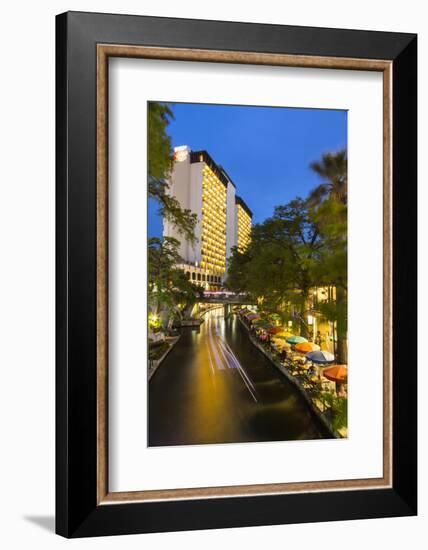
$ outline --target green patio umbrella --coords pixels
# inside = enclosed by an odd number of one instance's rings
[[[289,343],[293,345],[306,342],[309,341],[305,338],[300,336],[294,335],[292,335],[288,337],[287,336],[286,341]]]

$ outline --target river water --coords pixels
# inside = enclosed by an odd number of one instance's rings
[[[149,415],[148,420],[149,446],[179,445],[315,439],[329,437],[296,388],[285,379],[263,354],[251,343],[245,330],[234,315],[224,319],[222,307],[206,314],[199,332],[185,328],[178,343],[171,351],[152,378],[149,384]]]

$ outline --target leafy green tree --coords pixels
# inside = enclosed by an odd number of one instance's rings
[[[347,427],[348,411],[348,401],[346,397],[342,397],[325,391],[322,395],[322,399],[326,405],[330,408],[331,420],[333,429],[336,431]]]
[[[334,286],[336,290],[335,303],[321,304],[321,310],[327,319],[335,323],[337,336],[337,358],[339,362],[347,363],[347,156],[346,151],[342,150],[337,153],[330,153],[323,156],[320,162],[311,163],[311,168],[323,178],[324,182],[311,192],[309,199],[311,207],[311,215],[322,236],[323,244],[320,261],[316,267],[314,275],[322,284]]]
[[[167,132],[168,125],[174,116],[169,103],[150,102],[148,107],[148,195],[159,204],[159,214],[166,220],[172,223],[183,236],[191,242],[195,242],[195,227],[197,220],[197,216],[187,209],[183,209],[177,199],[170,194],[168,180],[172,166],[172,156],[171,139]]]
[[[184,317],[189,317],[194,305],[203,297],[203,287],[189,281],[185,273],[182,270],[176,269],[172,273],[171,281],[172,291],[172,300],[174,304],[174,310],[177,316],[181,319]]]
[[[174,267],[180,260],[178,252],[179,241],[173,238],[166,237],[162,239],[156,238],[150,238],[148,244],[148,280],[149,300],[155,313],[159,313],[162,306],[166,306],[173,307],[173,303],[171,289],[171,278]]]
[[[299,310],[300,334],[307,335],[308,328],[303,317],[310,289],[314,284],[312,273],[313,264],[317,261],[321,245],[319,233],[315,223],[310,218],[307,202],[298,197],[286,205],[276,207],[274,215],[253,228],[251,244],[243,255],[234,249],[229,265],[227,285],[235,290],[246,291],[256,298],[261,299],[264,309],[282,314],[283,320],[290,317],[291,308]]]
[[[178,253],[179,241],[173,238],[165,237],[163,239],[155,238],[149,238],[148,255],[148,278],[149,302],[154,313],[158,314],[163,308],[173,312],[176,316],[181,317],[183,312],[189,309],[201,296],[202,289],[189,281],[183,271],[175,267],[181,260]]]
[[[309,201],[313,206],[317,206],[328,197],[332,197],[342,204],[347,204],[347,153],[345,149],[335,153],[330,153],[324,154],[321,160],[311,163],[310,168],[323,179],[323,182],[312,191],[309,197]]]
[[[229,260],[227,286],[233,290],[248,293],[261,304],[264,310],[278,312],[284,321],[291,319],[291,311],[299,311],[300,334],[307,336],[308,330],[304,315],[308,308],[310,289],[321,286],[335,287],[335,297],[317,305],[317,311],[323,317],[334,324],[337,335],[337,360],[347,363],[347,194],[346,151],[338,153],[324,155],[320,162],[312,164],[312,168],[323,177],[323,183],[312,192],[307,200],[297,198],[285,205],[276,207],[273,216],[253,228],[251,244],[243,254],[234,249]]]
[[[174,117],[170,104],[155,102],[148,103],[148,171],[151,176],[156,179],[164,179],[169,173],[172,167],[171,146],[171,139],[167,132],[168,125]]]
[[[247,275],[249,267],[250,267],[252,258],[251,250],[252,250],[251,246],[241,253],[236,245],[231,251],[231,255],[228,261],[228,275],[225,284],[226,287],[238,293],[248,291]]]

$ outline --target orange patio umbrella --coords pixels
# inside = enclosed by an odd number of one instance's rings
[[[346,365],[334,365],[329,367],[328,367],[323,370],[323,376],[329,380],[340,384],[347,383],[348,370]]]
[[[318,345],[311,342],[304,342],[296,344],[295,349],[297,351],[305,354],[312,351],[317,351],[321,349]]]

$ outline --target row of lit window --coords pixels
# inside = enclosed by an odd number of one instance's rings
[[[248,230],[250,230],[252,226],[252,224],[247,222],[243,220],[238,218],[238,226],[244,228]]]
[[[242,239],[246,240],[250,240],[251,238],[251,232],[245,231],[241,230],[243,229],[238,229],[238,235],[237,233],[238,241]]]
[[[250,238],[251,236],[251,231],[246,230],[242,228],[238,228],[238,239],[241,237]]]
[[[213,253],[219,254],[223,253],[225,249],[224,242],[220,244],[220,246],[219,247],[218,243],[213,243],[209,242],[205,239],[204,239],[202,244],[204,250],[209,251]]]
[[[226,215],[226,208],[225,203],[221,203],[217,201],[213,201],[208,198],[204,195],[203,198],[202,210],[208,212],[210,212],[215,215],[220,215],[221,217],[225,217]]]
[[[238,216],[241,216],[250,220],[251,220],[251,217],[247,212],[242,206],[238,204],[237,207]]]
[[[202,258],[204,261],[208,261],[213,262],[219,265],[225,265],[225,256],[204,251],[202,254]]]
[[[238,224],[244,226],[251,227],[252,224],[251,219],[249,216],[243,216],[238,213]]]
[[[203,233],[201,237],[202,241],[206,242],[211,245],[214,246],[218,246],[218,244],[225,245],[226,239],[226,234],[225,232],[215,233],[210,229],[212,228],[203,228],[206,230]]]
[[[203,192],[208,198],[214,202],[223,203],[223,205],[226,201],[226,193],[223,187],[219,187],[223,185],[220,182],[218,185],[214,184],[207,183],[206,184],[204,180],[203,185]]]
[[[226,209],[226,195],[222,196],[219,196],[219,191],[217,190],[213,190],[212,192],[208,192],[204,187],[203,192],[203,199],[205,203],[209,205],[214,207],[215,206],[222,209]]]
[[[203,185],[203,193],[204,199],[211,203],[216,205],[222,207],[226,206],[226,195],[225,190],[220,187],[222,184],[214,186]]]
[[[223,274],[225,273],[225,268],[219,268],[219,267],[212,264],[207,263],[203,264],[201,262],[201,266],[205,269],[207,269],[213,272]]]
[[[216,229],[218,231],[225,232],[226,230],[226,221],[225,219],[221,221],[217,218],[209,215],[208,216],[204,216],[202,219],[202,225]]]
[[[212,227],[203,225],[202,234],[202,239],[211,239],[212,243],[216,245],[225,245],[226,239],[226,233],[215,229],[211,226]]]
[[[225,207],[217,206],[213,207],[205,202],[202,208],[202,213],[205,214],[210,214],[215,217],[220,217],[218,218],[225,219],[226,217],[226,209]]]
[[[219,276],[200,273],[191,272],[186,272],[186,275],[189,280],[216,283],[221,283],[221,277]]]
[[[204,216],[208,216],[216,220],[222,221],[224,223],[226,219],[226,212],[225,212],[221,209],[220,208],[216,209],[204,203],[202,207],[202,212]]]
[[[213,173],[209,167],[205,167],[203,171],[204,181],[204,183],[213,185],[214,186],[219,187],[221,186],[225,194],[226,192],[226,188],[224,185],[217,176]]]
[[[203,230],[201,238],[203,242],[210,244],[211,246],[224,248],[226,245],[226,234],[212,231],[212,229],[207,228]]]
[[[217,243],[210,243],[205,240],[202,244],[204,250],[212,253],[213,254],[224,254],[225,248],[225,244],[224,242],[220,243],[220,245]]]
[[[201,267],[208,268],[206,267],[211,265],[222,268],[224,268],[226,264],[225,261],[226,260],[213,258],[207,255],[203,255],[205,256],[202,256]]]
[[[205,248],[204,247],[202,254],[204,257],[208,257],[219,261],[224,261],[226,256],[225,252],[225,248],[221,249],[218,248],[214,250],[209,250]]]
[[[220,219],[211,215],[204,215],[202,219],[202,224],[211,227],[215,228],[217,231],[226,232],[226,219]]]
[[[213,263],[222,267],[226,264],[225,263],[222,257],[216,256],[215,256],[211,254],[204,253],[202,256],[203,261],[209,262]]]

